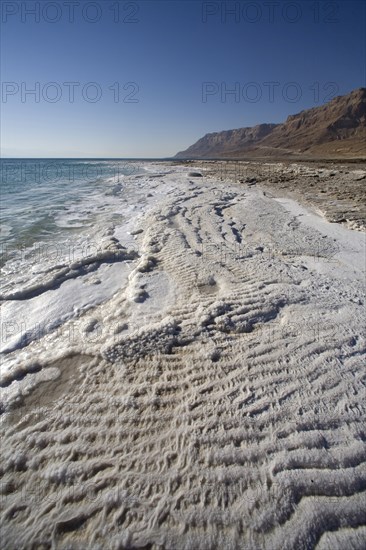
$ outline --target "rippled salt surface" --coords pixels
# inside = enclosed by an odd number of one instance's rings
[[[136,201],[129,203],[129,214],[117,223],[94,225],[81,236],[79,251],[92,235],[98,246],[75,258],[32,264],[32,270],[17,273],[17,283],[6,286],[3,306],[9,323],[24,316],[32,324],[49,310],[51,323],[58,319],[62,324],[41,334],[26,333],[29,342],[19,348],[15,326],[8,324],[5,342],[18,348],[5,354],[6,367],[1,371],[2,509],[0,513],[3,547],[20,548],[50,546],[75,549],[128,548],[173,548],[177,550],[259,548],[271,550],[307,548],[364,548],[366,539],[365,505],[365,318],[364,267],[359,260],[365,256],[363,235],[320,221],[314,213],[300,209],[293,202],[273,200],[258,189],[207,178],[191,179],[184,169],[170,168],[170,174],[160,175],[153,165],[150,174],[129,179]],[[114,212],[118,212],[120,196],[115,194]]]

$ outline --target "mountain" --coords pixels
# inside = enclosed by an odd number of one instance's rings
[[[207,134],[186,150],[178,153],[174,158],[227,158],[280,156],[344,158],[366,158],[366,88],[359,88],[346,95],[337,97],[324,105],[306,110],[294,115],[290,115],[283,124],[262,124],[252,127]]]
[[[243,128],[207,134],[190,147],[185,151],[178,153],[177,157],[183,155],[191,158],[213,156],[247,148],[255,144],[270,134],[277,125],[275,124],[262,124],[253,127]]]

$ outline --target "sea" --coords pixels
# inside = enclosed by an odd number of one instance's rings
[[[1,220],[0,231],[1,261],[2,265],[18,252],[30,249],[36,244],[61,242],[69,237],[87,230],[99,222],[108,223],[114,219],[116,202],[113,198],[121,194],[126,176],[136,175],[146,173],[144,166],[148,161],[102,159],[94,160],[72,159],[0,159],[1,175]]]
[[[1,293],[1,351],[6,354],[17,349],[23,349],[32,341],[40,337],[35,327],[43,326],[41,335],[52,331],[56,326],[109,299],[122,285],[133,265],[133,261],[100,261],[115,242],[130,252],[128,257],[134,258],[133,249],[136,241],[132,230],[139,218],[167,192],[159,186],[158,174],[170,172],[169,166],[154,159],[1,159],[0,243]]]

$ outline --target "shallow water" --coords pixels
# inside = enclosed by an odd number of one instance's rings
[[[75,235],[75,230],[81,232],[92,227],[97,223],[108,223],[113,216],[111,209],[111,199],[119,195],[123,197],[125,177],[145,173],[142,163],[130,161],[90,161],[67,159],[40,159],[8,160],[1,160],[1,223],[0,238],[2,265],[17,252],[27,249],[36,243],[50,240],[60,242]]]
[[[2,313],[0,350],[6,353],[24,347],[71,319],[107,300],[120,288],[132,268],[133,260],[138,256],[131,231],[141,215],[162,195],[162,190],[158,191],[155,176],[161,171],[161,165],[147,162],[59,160],[28,160],[2,161],[2,198],[1,267],[2,283],[1,287]],[[42,181],[42,175],[48,177],[48,182]]]

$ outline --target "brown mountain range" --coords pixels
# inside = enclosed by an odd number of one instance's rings
[[[359,88],[346,95],[337,97],[324,105],[306,110],[294,115],[289,116],[285,122],[280,124],[262,124],[252,127],[207,134],[186,150],[178,153],[174,158],[236,158],[273,157],[320,158],[366,158],[366,88]]]

